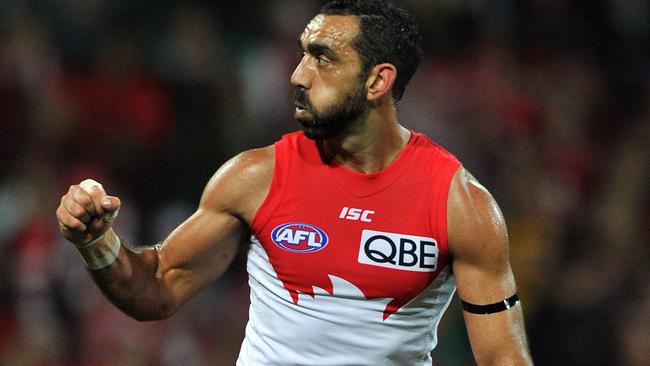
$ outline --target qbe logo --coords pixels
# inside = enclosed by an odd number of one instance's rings
[[[434,272],[437,266],[439,250],[435,239],[425,237],[409,235],[368,230],[363,230],[360,245],[358,260],[360,263],[389,268],[412,271],[425,272]]]
[[[274,243],[283,249],[293,252],[300,252],[302,253],[318,251],[324,248],[328,242],[328,236],[323,230],[313,225],[296,222],[291,223],[286,223],[278,226],[272,231],[271,236]]]

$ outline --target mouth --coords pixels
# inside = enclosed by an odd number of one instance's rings
[[[306,111],[307,109],[308,108],[304,105],[298,102],[294,102],[294,107],[295,105],[296,110],[301,111]]]
[[[295,110],[295,117],[298,118],[306,119],[310,118],[311,114],[307,106],[297,102],[294,102]]]

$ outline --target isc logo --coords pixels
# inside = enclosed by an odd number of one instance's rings
[[[278,226],[272,231],[271,236],[274,243],[283,249],[294,252],[314,252],[322,249],[328,244],[328,236],[323,230],[313,225],[302,223],[294,223],[283,224]]]
[[[368,216],[375,214],[375,211],[356,208],[343,207],[341,212],[338,218],[345,219],[355,221],[372,222],[372,219]]]
[[[401,234],[383,232],[368,230],[363,230],[360,245],[358,260],[361,263],[377,266],[405,270],[423,272],[435,272],[438,260],[438,252],[437,241],[431,238]]]

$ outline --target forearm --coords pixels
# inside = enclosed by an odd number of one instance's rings
[[[120,244],[120,240],[113,231],[109,230],[93,245],[78,249],[94,281],[110,301],[125,313],[141,321],[162,319],[170,316],[178,306],[171,292],[165,284],[164,279],[159,273],[159,260],[158,251],[155,247],[139,251],[131,250],[124,242]],[[102,257],[112,258],[111,252],[117,252],[116,258],[108,265],[97,270],[93,263],[102,263]]]
[[[465,320],[473,351],[477,364],[482,366],[529,365],[533,364],[528,348],[526,337],[521,305],[517,304],[514,308],[497,313],[483,315],[464,312]]]
[[[242,218],[241,209],[232,210],[248,198],[241,196],[242,190],[233,187],[241,187],[243,183],[236,179],[232,183],[221,175],[235,174],[224,169],[225,173],[216,174],[206,190],[197,211],[180,225],[165,239],[164,243],[144,250],[135,250],[124,244],[120,244],[120,240],[111,228],[121,203],[118,197],[107,195],[100,183],[88,180],[70,187],[68,192],[61,199],[61,203],[57,209],[57,218],[60,231],[64,237],[76,246],[96,284],[112,303],[127,314],[139,320],[155,320],[169,317],[184,303],[223,274],[233,260],[241,245],[250,235],[247,224]],[[252,217],[256,205],[252,205],[246,217]],[[244,179],[245,184],[251,179]]]

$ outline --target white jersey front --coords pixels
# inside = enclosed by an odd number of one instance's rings
[[[333,286],[333,294],[323,289],[313,288],[313,296],[300,293],[298,304],[294,303],[270,264],[265,251],[257,239],[253,239],[248,257],[249,282],[251,290],[251,303],[245,337],[237,366],[270,365],[284,366],[295,365],[356,365],[432,365],[430,354],[437,342],[436,328],[455,290],[455,283],[447,268],[417,297],[384,320],[383,313],[391,298],[366,299],[363,294],[354,284],[336,276],[328,276]]]

